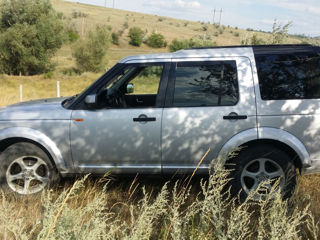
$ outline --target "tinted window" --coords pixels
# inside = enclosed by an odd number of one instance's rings
[[[320,54],[304,53],[298,53],[296,54],[292,54],[260,55],[256,56],[257,67],[258,73],[261,96],[263,100],[273,100],[296,99],[305,99],[320,98]]]
[[[222,106],[235,105],[238,101],[239,96],[238,91],[237,73],[236,62],[234,61],[219,61],[215,62],[211,62],[198,64],[199,63],[178,63],[176,68],[175,79],[175,89],[174,93],[173,106]]]

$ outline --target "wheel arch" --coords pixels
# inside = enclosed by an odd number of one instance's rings
[[[248,147],[254,147],[254,145],[264,144],[268,144],[280,149],[286,152],[292,159],[296,167],[300,169],[310,166],[311,162],[309,154],[303,143],[296,137],[288,132],[280,129],[272,128],[261,128],[257,129],[249,129],[239,133],[231,138],[229,141],[227,141],[221,149],[218,156],[224,160],[226,155],[227,154],[238,148],[247,146]]]
[[[66,164],[64,160],[60,151],[54,142],[47,136],[39,131],[33,129],[20,127],[15,127],[9,128],[0,131],[0,152],[1,152],[13,144],[20,142],[29,142],[34,144],[42,149],[49,157],[52,162],[59,172],[67,172]]]

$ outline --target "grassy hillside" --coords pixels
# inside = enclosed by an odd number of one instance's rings
[[[144,44],[140,47],[135,47],[128,44],[129,40],[128,35],[129,28],[135,26],[142,28],[146,33],[146,35],[156,32],[163,34],[168,44],[175,38],[181,39],[200,38],[209,39],[219,45],[239,45],[243,39],[249,38],[255,33],[258,38],[267,39],[271,37],[268,33],[249,31],[226,26],[217,26],[207,23],[190,21],[126,11],[90,5],[68,2],[60,0],[52,0],[53,7],[58,11],[63,13],[65,17],[65,23],[76,28],[79,33],[81,38],[85,38],[90,29],[94,29],[96,25],[110,25],[113,32],[118,33],[122,31],[118,45],[111,44],[106,57],[106,69],[109,68],[122,58],[129,55],[153,53],[158,52],[167,52],[168,48],[161,48],[159,49],[151,48]],[[8,76],[4,75],[0,76],[0,92],[6,93],[0,96],[0,106],[11,104],[19,101],[19,85],[23,85],[23,100],[27,100],[48,97],[52,97],[56,96],[56,82],[58,79],[61,83],[61,95],[66,96],[76,94],[89,85],[102,74],[102,72],[97,74],[87,73],[80,75],[75,75],[69,76],[75,66],[75,62],[71,50],[72,45],[64,45],[56,54],[53,59],[56,64],[56,68],[54,72],[47,76],[41,75],[29,77]],[[287,39],[287,43],[300,43],[306,41],[306,39],[292,36]]]

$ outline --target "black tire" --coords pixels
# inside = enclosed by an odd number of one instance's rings
[[[51,186],[59,180],[59,175],[55,167],[46,153],[39,147],[31,143],[25,142],[19,142],[21,143],[16,143],[10,146],[0,154],[0,184],[3,189],[19,195],[34,194],[41,192],[42,190]]]
[[[228,161],[227,168],[232,170],[230,174],[231,181],[230,182],[231,194],[234,196],[239,196],[241,201],[245,200],[249,192],[253,190],[257,184],[266,179],[278,179],[280,176],[280,185],[283,197],[287,198],[291,196],[296,185],[296,180],[297,172],[292,160],[286,152],[271,145],[254,145],[256,146],[246,147],[240,151],[236,157]]]

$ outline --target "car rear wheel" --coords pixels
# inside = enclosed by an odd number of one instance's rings
[[[288,154],[282,150],[278,149],[271,145],[257,145],[259,146],[249,147],[240,151],[237,157],[231,160],[230,164],[228,164],[228,168],[232,169],[231,174],[231,193],[236,196],[240,193],[241,200],[243,200],[247,197],[249,193],[257,189],[262,182],[265,182],[264,188],[255,195],[254,198],[259,198],[265,194],[270,192],[277,180],[279,180],[278,185],[284,197],[287,198],[291,196],[296,184],[296,170],[292,160]]]
[[[39,147],[31,143],[24,142],[22,143],[17,143],[10,146],[0,154],[0,162],[1,166],[0,171],[0,183],[3,189],[22,195],[39,193],[44,189],[50,186],[58,180],[59,176],[55,168],[47,154]]]

